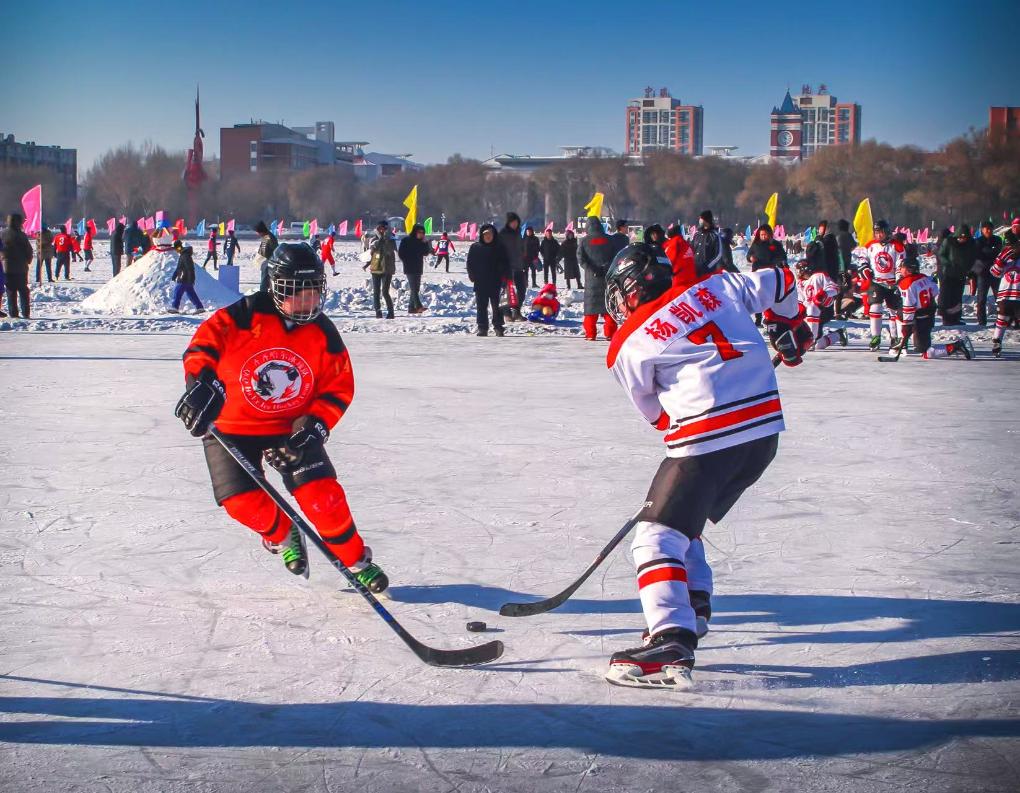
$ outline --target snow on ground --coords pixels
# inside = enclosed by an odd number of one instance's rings
[[[0,320],[0,331],[60,332],[191,333],[209,313],[195,312],[187,298],[182,303],[183,315],[167,314],[174,286],[170,283],[172,253],[158,265],[151,263],[153,255],[127,269],[113,282],[108,242],[97,242],[96,259],[91,272],[84,272],[81,263],[72,263],[73,281],[33,286],[33,317],[32,321]],[[456,242],[449,275],[433,268],[428,258],[421,293],[426,313],[410,317],[407,312],[409,294],[399,263],[391,292],[395,299],[396,319],[376,319],[373,306],[371,280],[358,258],[361,243],[340,241],[335,250],[338,276],[328,275],[327,313],[343,333],[430,334],[473,334],[476,328],[474,294],[466,275],[466,251],[470,243]],[[555,325],[509,324],[507,334],[582,336],[583,290],[560,289],[562,311]],[[981,328],[973,323],[974,307],[966,297],[965,317],[972,323],[965,328],[935,329],[933,340],[944,343],[965,332],[978,348],[990,349],[993,327]],[[241,239],[242,253],[234,260],[240,267],[241,292],[258,288],[260,273],[253,260],[258,242]],[[214,308],[227,299],[216,281],[211,261],[206,272],[197,272],[200,298]],[[847,332],[854,345],[863,345],[871,336],[866,319],[848,322]],[[191,239],[197,265],[201,265],[206,254],[203,241]],[[1006,333],[1005,348],[1020,348],[1020,333]],[[737,265],[746,269],[743,253],[734,254]],[[529,289],[526,305],[534,298],[538,290]]]
[[[463,631],[467,619],[485,619],[508,650],[489,667],[443,671],[420,664],[329,566],[313,556],[311,580],[296,579],[213,504],[200,446],[171,415],[182,385],[180,358],[189,328],[136,335],[13,333],[2,336],[0,515],[0,789],[7,791],[551,791],[1015,791],[1020,777],[1020,616],[1015,408],[1016,360],[874,362],[874,355],[856,347],[813,354],[806,366],[779,372],[788,425],[776,462],[723,522],[705,533],[717,580],[712,631],[700,646],[693,693],[613,688],[599,678],[612,651],[636,644],[642,625],[631,563],[622,547],[558,612],[514,620],[495,613],[505,600],[557,592],[577,575],[640,503],[662,455],[661,440],[632,410],[603,365],[605,346],[563,338],[477,338],[459,335],[346,334],[358,380],[358,396],[328,445],[361,529],[393,581],[390,608],[416,637],[440,647],[461,647],[487,638]]]

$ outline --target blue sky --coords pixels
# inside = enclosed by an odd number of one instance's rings
[[[319,120],[335,120],[338,138],[370,141],[369,149],[412,154],[421,162],[441,162],[454,152],[481,159],[494,152],[550,154],[561,145],[600,145],[623,151],[625,105],[648,85],[669,87],[673,96],[705,108],[705,145],[737,145],[743,155],[767,150],[770,112],[788,88],[825,83],[840,100],[862,103],[864,138],[932,148],[987,121],[989,105],[1020,105],[1015,39],[1020,13],[1015,0],[987,0],[983,3],[875,1],[795,3],[616,2],[410,3],[355,4],[320,2],[264,3],[174,2],[153,13],[156,4],[51,0],[44,5],[50,23],[31,13],[6,18],[2,60],[11,76],[0,131],[27,140],[78,148],[81,174],[100,153],[118,144],[149,140],[175,150],[191,144],[193,87],[200,82],[208,152],[219,152],[219,128],[256,117],[300,126]]]

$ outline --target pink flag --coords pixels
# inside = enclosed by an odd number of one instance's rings
[[[554,223],[555,222],[551,221],[550,222],[544,230],[545,231],[553,231]]]
[[[927,243],[929,240],[929,234],[928,229],[926,226],[922,231],[919,237],[919,242],[923,243]]]
[[[73,218],[68,218],[64,225],[65,230],[68,235],[72,234],[73,224]]]
[[[348,233],[348,221],[344,219],[339,225],[336,233],[340,236],[346,236]]]
[[[785,238],[785,229],[783,225],[778,225],[775,230],[773,236],[775,240],[779,241],[783,241]]]
[[[159,226],[164,222],[165,212],[162,210],[160,210],[155,212],[155,225]]]
[[[310,237],[313,237],[319,233],[319,229],[317,219],[317,217],[310,222],[309,231]]]
[[[574,221],[570,221],[567,225],[565,229],[565,231],[569,231],[573,232],[575,230],[574,225]]]
[[[226,231],[234,231],[235,229],[235,219],[231,219],[227,222],[226,227]]]
[[[146,221],[146,230],[150,231],[155,230],[156,226],[155,220],[151,215],[145,219]]]
[[[469,230],[469,238],[473,241],[477,239],[478,235],[478,223],[471,223]]]
[[[955,233],[955,224],[950,226],[950,233]]]
[[[23,231],[29,235],[41,232],[42,206],[41,185],[37,185],[36,187],[32,188],[24,194],[21,201],[25,219],[23,227]]]
[[[114,216],[113,218],[108,219],[106,223],[109,235],[113,235],[117,220]]]
[[[136,221],[139,229],[144,230],[146,229],[146,218],[143,216]]]
[[[462,222],[457,233],[458,239],[462,241],[467,239],[469,226],[468,222]]]
[[[122,215],[119,219],[119,222],[126,227],[128,224],[126,216]]]
[[[906,229],[906,239],[907,243],[911,244],[914,243],[914,240],[912,232],[910,229]]]
[[[281,219],[277,227],[277,236],[282,236],[284,233],[285,227],[283,218]]]

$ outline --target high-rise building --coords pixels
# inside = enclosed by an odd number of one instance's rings
[[[830,95],[824,83],[815,93],[805,83],[799,95],[792,96],[788,90],[781,106],[773,109],[771,116],[771,128],[770,153],[773,157],[796,160],[805,159],[816,153],[820,148],[831,145],[859,144],[861,139],[861,105],[854,103],[840,103],[835,96]]]
[[[629,100],[626,110],[626,138],[625,151],[627,155],[637,157],[650,150],[668,150],[693,156],[700,156],[703,152],[703,107],[685,104],[671,96],[666,88],[659,89],[657,95],[653,88],[647,87],[642,98]]]
[[[989,122],[989,138],[995,143],[1004,143],[1010,140],[1020,140],[1020,107],[1000,106],[998,107],[990,107]]]
[[[19,143],[15,141],[14,134],[0,135],[0,167],[41,167],[53,171],[60,177],[59,198],[70,203],[77,198],[77,149],[69,149],[54,145],[38,145],[34,142]]]

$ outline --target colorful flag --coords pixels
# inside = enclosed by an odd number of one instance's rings
[[[752,230],[750,225],[749,224],[746,226],[745,233],[745,239],[750,240],[752,236]]]
[[[950,226],[950,233],[955,233],[955,224]]]
[[[113,235],[116,225],[117,221],[118,220],[114,217],[107,219],[107,224],[108,234]]]
[[[206,221],[203,217],[199,222],[195,228],[195,232],[196,236],[200,237],[204,237],[206,234]]]
[[[302,236],[306,239],[310,237],[310,221],[304,221],[302,228]]]
[[[174,229],[176,230],[179,237],[183,237],[186,236],[187,230],[184,218],[178,218],[174,225]]]
[[[778,192],[775,192],[770,196],[765,205],[764,209],[769,225],[775,229],[778,209]]]
[[[929,242],[929,230],[926,226],[921,232],[918,238],[918,241],[923,244]]]
[[[873,217],[869,198],[866,198],[860,202],[854,216],[853,224],[857,237],[858,246],[866,246],[873,240]]]
[[[313,237],[319,234],[319,229],[317,219],[312,219],[309,225],[309,237]]]
[[[571,231],[571,232],[575,231],[574,222],[575,221],[570,221],[565,228],[565,231]]]
[[[344,219],[340,224],[337,231],[339,236],[346,236],[348,233],[348,221]]]
[[[94,219],[88,219],[86,222],[86,228],[94,235],[98,233],[96,224]]]
[[[601,217],[602,210],[604,199],[604,194],[600,192],[596,192],[588,203],[584,207],[587,217]]]
[[[469,230],[469,238],[473,241],[477,239],[478,235],[478,223],[471,223]]]
[[[424,221],[423,225],[426,235],[431,235],[433,232],[433,217],[429,217]]]
[[[909,228],[906,231],[906,240],[908,244],[914,243],[914,237],[912,232]]]
[[[418,197],[417,195],[418,187],[416,184],[405,199],[403,204],[408,210],[405,220],[405,232],[409,234],[416,222],[417,212],[417,205]]]
[[[355,222],[354,234],[356,238],[361,239],[363,232],[363,228],[362,221],[360,218]]]
[[[781,224],[775,228],[774,233],[774,239],[778,241],[783,241],[785,238],[785,229]]]
[[[554,222],[550,221],[543,231],[543,233],[546,231],[553,231],[554,227]]]
[[[330,225],[327,229],[327,234],[335,234],[336,232],[336,227],[334,224],[330,224]]]
[[[156,222],[153,216],[146,217],[146,230],[152,231],[156,229]]]
[[[37,185],[26,192],[23,196],[21,200],[25,221],[24,220],[23,231],[28,235],[34,234],[41,231],[42,223],[42,192],[41,185]]]
[[[226,231],[234,231],[235,229],[235,220],[232,218],[227,222],[226,227]]]
[[[160,210],[155,212],[155,225],[157,228],[161,228],[164,226],[165,218],[165,210]]]
[[[72,233],[73,223],[73,218],[68,218],[64,225],[65,231],[68,235]]]
[[[127,220],[126,215],[122,215],[119,220],[120,223],[126,227],[127,225]]]
[[[466,222],[462,222],[459,227],[457,234],[458,239],[462,241],[466,239],[468,234],[468,230],[469,224]]]
[[[285,223],[283,219],[281,219],[277,227],[277,236],[280,237],[284,235],[285,229]]]
[[[86,231],[86,223],[83,217],[76,226],[76,231],[79,236],[84,236]]]

